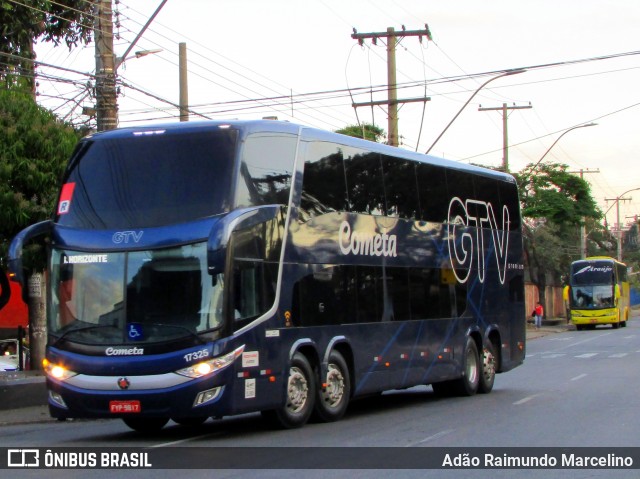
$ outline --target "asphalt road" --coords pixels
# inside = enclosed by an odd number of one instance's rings
[[[640,447],[639,386],[637,364],[640,359],[640,322],[636,318],[624,329],[599,328],[594,331],[568,331],[542,335],[528,342],[526,364],[510,372],[498,376],[493,393],[469,398],[437,398],[428,386],[386,393],[379,397],[353,402],[344,420],[330,424],[310,424],[298,430],[274,431],[256,414],[208,422],[198,428],[186,428],[171,423],[159,433],[152,436],[142,436],[131,431],[119,420],[57,422],[45,419],[35,423],[3,424],[0,436],[0,447],[24,448],[33,447],[128,447],[166,450],[168,454],[175,454],[176,448],[194,448],[306,447],[312,464],[315,447],[330,447],[353,451],[347,448],[502,447]],[[578,470],[403,470],[333,470],[330,463],[314,465],[326,470],[219,470],[214,472],[188,471],[191,477],[295,477],[303,473],[307,477],[379,477],[383,475],[394,477],[559,477],[640,477],[639,471],[598,469]],[[172,477],[176,473],[168,470],[128,471],[134,477]],[[32,475],[47,472],[47,477],[74,477],[82,471],[49,471],[31,471]],[[92,475],[111,477],[115,471],[92,471]]]

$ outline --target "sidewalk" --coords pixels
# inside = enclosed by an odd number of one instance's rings
[[[56,420],[49,416],[47,402],[47,394],[44,375],[40,372],[32,371],[20,371],[16,372],[0,372],[0,426],[15,425]]]
[[[533,323],[527,323],[526,337],[527,341],[532,340],[551,334],[553,334],[570,330],[575,330],[575,326],[572,324],[567,324],[565,318],[559,319],[544,320],[540,328],[536,329]]]

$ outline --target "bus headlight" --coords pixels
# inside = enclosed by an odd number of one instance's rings
[[[62,381],[74,376],[78,374],[77,373],[68,369],[61,365],[52,363],[45,358],[42,362],[44,372],[49,376],[54,379]]]
[[[186,368],[175,371],[178,374],[192,378],[198,378],[215,373],[229,366],[243,353],[245,346],[243,345],[233,351],[225,355],[195,364]]]

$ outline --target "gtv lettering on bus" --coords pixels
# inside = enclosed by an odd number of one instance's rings
[[[339,244],[341,252],[345,255],[351,254],[356,255],[380,256],[397,257],[397,239],[396,235],[389,235],[385,233],[378,233],[372,234],[352,231],[351,227],[347,221],[342,221],[339,232]]]
[[[463,202],[459,197],[453,197],[450,202],[448,212],[448,242],[450,263],[457,280],[461,283],[465,283],[471,275],[474,252],[477,263],[478,282],[483,283],[485,278],[485,250],[483,229],[489,227],[498,270],[500,283],[504,284],[506,275],[510,220],[507,205],[502,206],[502,226],[499,226],[491,203],[477,200],[468,199]],[[469,227],[475,227],[475,236],[469,231]]]

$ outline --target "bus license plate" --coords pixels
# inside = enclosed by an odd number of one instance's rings
[[[140,401],[136,400],[128,400],[126,401],[110,401],[109,403],[110,413],[141,413],[141,406]]]

